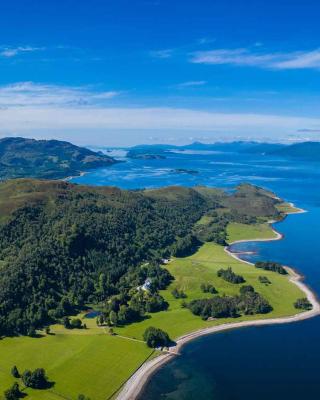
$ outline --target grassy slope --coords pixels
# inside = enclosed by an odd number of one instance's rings
[[[83,393],[95,400],[106,399],[115,392],[151,353],[144,343],[103,334],[104,330],[96,327],[95,320],[86,320],[89,329],[84,331],[67,331],[59,325],[51,327],[56,334],[39,339],[23,338],[5,339],[0,342],[1,363],[0,374],[0,394],[14,381],[10,374],[11,367],[16,364],[21,371],[27,368],[45,367],[50,379],[57,382],[51,391],[27,391],[30,399],[54,400],[59,398],[76,399],[79,393]],[[204,321],[191,314],[189,310],[181,308],[181,300],[172,298],[171,292],[174,287],[182,288],[188,296],[187,301],[208,296],[200,291],[201,282],[210,282],[219,290],[219,294],[236,294],[240,286],[228,283],[217,277],[216,272],[221,267],[232,266],[234,271],[244,276],[248,284],[251,284],[270,301],[274,308],[273,312],[267,315],[243,317],[236,320],[282,316],[296,313],[292,303],[303,295],[298,288],[289,282],[287,277],[270,272],[258,270],[234,259],[224,252],[223,247],[208,242],[194,255],[186,258],[174,259],[167,267],[176,278],[169,288],[161,293],[170,304],[169,310],[151,315],[142,322],[116,329],[118,334],[140,339],[146,327],[153,325],[164,329],[174,338],[205,327],[223,323],[232,320]],[[248,239],[259,237],[272,237],[272,231],[267,225],[251,227],[239,224],[232,224],[229,228],[229,240]],[[258,281],[259,275],[267,276],[272,283],[268,288]]]
[[[281,212],[289,214],[293,214],[301,211],[300,209],[293,206],[292,205],[291,203],[282,203],[278,205],[277,204],[277,209]]]

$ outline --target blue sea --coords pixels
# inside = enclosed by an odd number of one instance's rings
[[[263,327],[253,327],[216,334],[198,339],[185,346],[181,355],[166,365],[155,374],[141,395],[140,400],[172,399],[187,400],[213,399],[218,400],[283,400],[320,399],[320,318],[313,319],[287,325]],[[108,168],[98,169],[72,180],[77,183],[95,185],[110,185],[128,189],[151,188],[172,185],[183,185],[187,186],[204,185],[229,189],[242,182],[248,182],[272,190],[285,200],[293,202],[298,206],[307,210],[307,213],[289,216],[282,222],[275,225],[276,229],[284,234],[284,240],[275,242],[255,242],[233,245],[233,250],[254,251],[253,255],[245,256],[249,260],[274,260],[293,267],[303,274],[308,285],[319,295],[320,291],[320,164],[288,160],[283,158],[258,155],[192,150],[169,152],[165,160],[140,160],[126,159],[123,153],[119,153],[123,162]],[[177,173],[177,169],[197,170],[198,174]]]

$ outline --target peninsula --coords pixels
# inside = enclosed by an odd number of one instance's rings
[[[0,374],[0,392],[17,383],[27,398],[51,400],[62,396],[73,399],[80,395],[97,400],[109,398],[134,399],[155,369],[179,352],[183,344],[196,337],[221,330],[256,324],[289,322],[313,316],[319,312],[318,303],[312,294],[291,270],[284,274],[272,264],[257,268],[236,258],[226,246],[237,240],[261,239],[266,240],[279,238],[267,221],[283,219],[290,211],[299,211],[284,203],[272,193],[252,185],[241,185],[232,193],[205,187],[188,188],[172,187],[151,190],[129,191],[106,187],[92,187],[73,185],[66,182],[19,179],[0,183],[0,257],[2,273],[0,280],[0,316],[2,367]],[[52,386],[41,390],[25,385],[26,380],[19,377],[23,371],[43,368]],[[145,344],[146,332],[153,327],[166,333],[174,344],[155,349]],[[86,380],[78,380],[81,371],[85,371]],[[15,377],[10,373],[13,366]]]

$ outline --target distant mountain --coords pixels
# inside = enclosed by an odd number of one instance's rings
[[[78,175],[82,172],[94,168],[112,165],[117,161],[110,157],[100,152],[95,152],[83,147],[79,147],[68,142],[53,140],[41,140],[27,139],[18,137],[6,138],[0,139],[0,179],[27,177],[54,179],[62,178],[73,175]]]
[[[241,151],[244,153],[251,154],[267,154],[275,152],[286,148],[288,146],[284,144],[272,143],[255,143]]]
[[[181,146],[180,149],[192,150],[196,150],[201,151],[201,150],[208,151],[216,151],[231,152],[235,152],[244,151],[250,148],[259,144],[259,143],[255,142],[247,141],[249,142],[243,141],[236,141],[232,142],[218,142],[210,144],[210,143],[195,142],[188,145]]]
[[[320,161],[320,142],[307,142],[292,144],[292,145],[277,143],[264,143],[252,141],[236,141],[232,142],[226,142],[206,143],[196,142],[186,145],[179,146],[169,145],[142,145],[136,146],[130,149],[128,155],[129,158],[164,158],[166,153],[174,150],[179,151],[193,150],[196,151],[216,151],[230,153],[241,153],[267,155],[278,155],[276,156],[295,158],[308,161]]]
[[[272,154],[281,156],[286,157],[301,159],[311,161],[320,161],[320,142],[313,142],[309,141],[311,142],[306,142],[293,144],[288,146],[285,146],[279,149],[270,152],[267,154]]]
[[[253,153],[262,154],[279,149],[286,146],[281,144],[263,143],[252,141],[217,142],[215,143],[203,143],[197,141],[187,145],[178,146],[166,144],[142,145],[131,147],[128,153],[128,158],[137,158],[136,156],[149,155],[162,155],[169,151],[176,150],[181,151],[185,150],[204,151],[217,151],[221,152],[244,153]]]

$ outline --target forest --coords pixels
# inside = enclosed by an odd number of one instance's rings
[[[205,215],[215,213],[225,221],[230,215],[230,220],[248,218],[281,218],[276,208],[277,200],[258,188],[248,185],[243,186],[231,194],[203,187],[193,188],[171,187],[153,190],[128,191],[109,187],[92,188],[55,181],[41,181],[29,179],[19,179],[0,183],[0,308],[0,335],[34,334],[35,330],[74,314],[89,304],[105,304],[109,318],[116,313],[117,323],[125,323],[139,319],[147,312],[156,312],[166,308],[166,304],[157,291],[169,285],[172,277],[161,264],[161,259],[176,254],[183,256],[193,252],[203,239],[194,229],[195,224]],[[147,295],[135,289],[150,279],[150,291]],[[221,243],[221,234],[208,239]],[[252,204],[251,208],[242,205]]]

